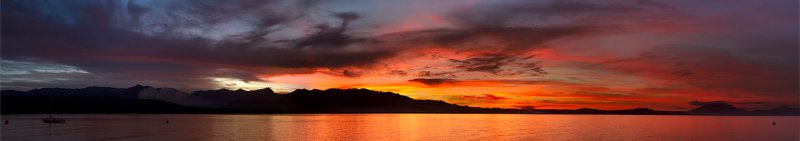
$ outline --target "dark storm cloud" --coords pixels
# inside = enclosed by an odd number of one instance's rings
[[[506,54],[490,53],[474,55],[462,60],[452,59],[449,60],[450,62],[455,63],[455,68],[461,69],[466,71],[475,72],[484,72],[493,74],[497,75],[508,76],[524,75],[533,76],[538,76],[548,74],[542,68],[537,61],[532,60],[533,56],[515,56]]]
[[[95,75],[130,82],[163,82],[192,84],[209,77],[233,77],[247,81],[258,80],[255,73],[261,72],[268,68],[311,68],[324,67],[331,68],[368,66],[379,60],[395,56],[395,51],[368,47],[348,50],[333,50],[308,48],[304,46],[321,45],[334,48],[352,44],[356,38],[345,33],[348,21],[357,19],[358,15],[354,13],[338,13],[331,16],[343,19],[340,27],[326,29],[296,42],[296,48],[287,48],[265,43],[265,36],[277,25],[284,24],[303,15],[295,13],[287,14],[274,12],[264,8],[266,4],[274,4],[267,1],[240,1],[232,2],[210,1],[197,1],[167,5],[168,9],[164,13],[152,13],[158,11],[130,3],[114,3],[117,1],[95,1],[88,3],[72,3],[55,7],[44,1],[4,1],[2,6],[3,46],[2,59],[7,60],[46,60],[81,68]],[[231,20],[253,21],[255,29],[238,36],[225,37],[220,41],[193,34],[194,29],[210,28]],[[53,13],[47,9],[63,8],[67,12]],[[147,19],[142,17],[145,13],[149,14]],[[125,7],[126,11],[121,11],[119,7]],[[157,17],[161,14],[167,17]]]
[[[208,32],[215,29],[214,27],[234,21],[246,22],[255,26],[255,29],[248,32],[251,38],[257,35],[266,35],[270,28],[277,25],[286,24],[294,20],[304,17],[309,9],[316,4],[316,1],[306,0],[287,2],[276,0],[239,0],[235,1],[213,0],[201,0],[199,1],[155,1],[152,7],[161,9],[163,12],[158,13],[152,10],[152,14],[147,17],[148,20],[138,24],[148,32],[152,32],[152,34],[159,34],[166,35],[175,34],[179,35],[184,34],[181,30],[193,30],[197,31]],[[283,9],[275,8],[281,6],[288,7]],[[284,3],[291,3],[288,6]]]
[[[618,25],[607,24],[611,17],[622,15],[628,15],[634,12],[642,12],[650,10],[642,5],[622,1],[601,3],[590,1],[569,1],[505,1],[465,8],[453,11],[449,18],[460,28],[456,30],[427,31],[431,32],[442,32],[442,35],[433,39],[436,43],[451,44],[469,42],[481,38],[489,38],[502,41],[499,48],[515,50],[526,49],[540,45],[549,41],[570,36],[580,35],[597,31],[603,28],[612,28]],[[549,19],[555,21],[561,20],[565,22],[548,23]]]
[[[362,76],[362,74],[354,71],[348,70],[343,70],[342,73],[343,76],[350,77],[358,77]]]
[[[417,78],[415,79],[407,80],[411,82],[416,82],[425,84],[430,86],[434,86],[449,83],[455,83],[458,81],[454,79],[432,78],[434,79]]]
[[[336,49],[347,46],[352,44],[366,42],[371,39],[354,37],[354,36],[346,34],[350,22],[359,18],[360,17],[358,14],[350,12],[343,12],[341,13],[333,13],[333,15],[341,20],[341,23],[339,27],[331,27],[326,24],[319,24],[314,27],[318,30],[311,35],[305,38],[289,42],[296,42],[295,47],[300,48],[329,48]]]
[[[461,99],[468,100],[487,100],[491,101],[500,100],[504,100],[508,98],[493,95],[491,94],[482,94],[484,95],[476,96],[462,96]]]
[[[437,29],[407,32],[405,33],[392,34],[392,36],[401,37],[413,43],[432,43],[441,45],[444,47],[465,51],[488,50],[497,50],[507,52],[527,51],[533,49],[544,47],[544,44],[554,40],[572,36],[583,35],[597,31],[598,27],[587,25],[547,26],[549,27],[509,27],[505,25],[480,25],[478,26],[466,26],[459,29]],[[484,43],[488,40],[492,41],[490,44]]]
[[[722,101],[710,101],[706,102],[698,101],[693,101],[689,102],[690,105],[697,106],[714,105],[731,105],[727,103],[728,102]]]
[[[455,72],[437,72],[425,71],[421,71],[415,76],[419,77],[423,77],[432,78],[430,77],[437,78],[456,78]]]
[[[501,26],[515,23],[519,21],[518,17],[528,17],[541,18],[538,20],[546,20],[556,18],[578,19],[582,20],[590,18],[595,18],[629,14],[639,12],[645,12],[656,9],[647,5],[662,4],[654,1],[641,2],[625,1],[592,1],[570,0],[535,1],[521,0],[511,0],[507,1],[503,1],[463,8],[455,11],[451,17],[456,19],[464,26],[472,26],[476,27],[485,26]],[[599,23],[587,23],[590,24],[601,24]]]
[[[387,74],[394,76],[399,76],[403,77],[409,74],[405,71],[401,70],[392,70]]]
[[[466,44],[476,44],[483,39],[490,39],[499,41],[495,45],[485,46],[488,48],[500,49],[514,51],[529,49],[553,40],[572,35],[576,35],[590,32],[592,27],[588,26],[575,26],[553,27],[505,27],[501,25],[496,26],[487,26],[473,27],[461,30],[446,30],[430,31],[441,35],[431,39],[435,43],[451,46],[463,46]]]
[[[621,26],[617,23],[620,17],[636,17],[635,13],[655,11],[661,9],[646,5],[661,4],[653,1],[647,1],[643,4],[624,1],[597,2],[593,1],[499,1],[486,4],[481,4],[454,10],[446,18],[457,27],[451,28],[434,29],[395,34],[402,37],[409,38],[415,42],[430,42],[461,50],[499,50],[503,52],[512,52],[527,51],[538,48],[546,47],[546,43],[563,38],[589,35],[593,33],[612,32]],[[487,40],[491,42],[486,44]]]
[[[502,1],[481,4],[454,10],[446,18],[456,27],[448,28],[432,29],[391,34],[387,37],[395,37],[410,43],[428,43],[437,44],[441,47],[453,49],[459,52],[482,52],[489,51],[495,53],[484,53],[462,58],[449,59],[454,68],[469,72],[482,72],[505,76],[539,76],[547,74],[539,63],[530,56],[522,55],[523,53],[538,49],[549,47],[549,43],[562,39],[614,32],[620,25],[615,23],[619,16],[634,15],[630,13],[654,11],[661,7],[654,6],[661,3],[652,1],[635,2],[617,1],[604,3],[585,1]],[[550,23],[548,21],[562,21]]]

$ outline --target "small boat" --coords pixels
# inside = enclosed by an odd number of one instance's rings
[[[61,118],[56,118],[52,116],[52,112],[51,107],[52,99],[50,95],[48,95],[48,108],[49,116],[47,118],[43,118],[42,121],[45,123],[65,123],[66,121],[65,119]]]
[[[66,121],[65,119],[61,118],[56,118],[51,115],[49,116],[50,117],[44,118],[41,120],[45,123],[65,123]]]

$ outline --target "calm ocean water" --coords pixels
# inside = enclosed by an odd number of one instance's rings
[[[800,117],[792,116],[781,117],[769,116],[687,116],[633,115],[526,115],[504,114],[314,114],[292,115],[142,115],[128,114],[106,115],[90,115],[56,115],[67,120],[65,124],[45,124],[39,119],[47,115],[2,115],[2,120],[9,120],[10,124],[2,125],[1,134],[3,141],[25,140],[186,140],[194,141],[209,140],[401,140],[433,140],[437,141],[450,140],[757,140],[766,141],[789,140],[795,141],[800,140]],[[773,121],[778,124],[772,126]]]

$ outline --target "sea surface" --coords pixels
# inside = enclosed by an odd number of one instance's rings
[[[50,124],[42,123],[41,118],[47,115],[1,115],[2,120],[9,120],[9,124],[1,126],[0,136],[3,141],[57,140],[61,141],[78,140],[160,140],[183,141],[223,140],[395,140],[427,140],[431,141],[464,140],[618,140],[720,140],[796,141],[800,139],[800,117],[796,116],[691,116],[637,115],[558,115],[494,114],[286,114],[240,115],[192,114],[176,115],[122,114],[75,114],[71,115],[54,115],[67,119],[65,124]]]

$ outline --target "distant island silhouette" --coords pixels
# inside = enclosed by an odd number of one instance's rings
[[[502,113],[525,114],[619,114],[642,115],[800,115],[800,109],[789,107],[781,107],[770,110],[760,110],[748,111],[740,109],[721,101],[705,102],[694,101],[689,104],[700,106],[690,111],[660,111],[647,108],[639,108],[624,110],[603,110],[587,108],[554,110],[555,109],[512,109],[471,107],[452,104],[436,100],[417,100],[396,93],[375,91],[366,89],[341,89],[313,90],[301,89],[285,94],[278,94],[268,88],[253,91],[220,89],[214,90],[196,91],[189,93],[170,88],[157,88],[138,85],[128,88],[94,87],[88,87],[80,89],[54,88],[47,88],[35,89],[28,91],[4,90],[0,93],[1,107],[0,112],[5,114],[44,113],[50,112],[55,113]]]

